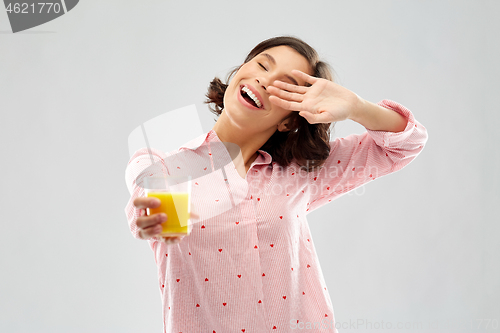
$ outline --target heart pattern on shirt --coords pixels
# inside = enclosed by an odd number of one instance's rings
[[[319,177],[314,177],[314,181],[316,181],[320,177],[318,176]],[[226,248],[226,252],[230,252],[230,248]],[[286,301],[287,297],[285,294],[283,297],[284,301],[285,299]],[[329,186],[325,188],[329,191],[331,188]],[[278,328],[276,326],[272,326],[273,330]],[[238,225],[240,221],[235,221],[235,224]],[[222,252],[222,248],[221,248],[217,250],[221,253]],[[282,221],[284,216],[279,216],[279,217]],[[274,244],[270,244],[270,247],[274,248]],[[241,278],[241,274],[237,274],[238,278]],[[340,164],[342,160],[338,160],[337,163]],[[256,249],[259,247],[256,245],[254,245],[254,248]],[[258,303],[260,304],[263,302],[260,300],[258,300]],[[205,281],[206,281],[210,280],[206,276]],[[223,306],[224,306],[228,305],[224,301]],[[245,332],[245,328],[241,329],[242,332]],[[286,196],[290,196],[290,194],[286,192]],[[291,271],[294,271],[294,267],[291,267]],[[311,242],[311,239],[307,239],[308,242]],[[308,264],[307,267],[309,268],[312,266]],[[197,307],[202,307],[198,304],[196,304]],[[325,317],[328,317],[328,315],[324,313]],[[265,273],[262,273],[263,278],[265,275]],[[305,190],[302,190],[302,193],[305,193]],[[257,201],[260,201],[260,198],[257,198]],[[356,168],[352,168],[353,172]],[[201,228],[205,228],[204,224]],[[177,282],[181,281],[177,278]],[[303,295],[305,295],[305,291],[303,291]],[[291,174],[293,175],[296,173],[294,172]],[[200,185],[197,183],[195,183],[195,185]],[[269,277],[271,278],[274,276],[272,275]],[[204,168],[205,171],[208,168]],[[257,172],[257,169],[253,171]],[[374,175],[370,175],[371,178]],[[251,199],[253,199],[253,196],[251,196]],[[296,218],[299,218],[298,214]],[[303,267],[302,265],[298,267]],[[168,254],[165,255],[168,257]],[[281,249],[277,249],[277,251],[279,250]],[[324,289],[326,290],[326,286]],[[299,320],[297,320],[298,324]],[[334,161],[331,162],[335,163]],[[212,153],[208,154],[211,155],[211,154]],[[163,284],[162,287],[164,287]],[[290,302],[290,300],[287,301]],[[215,331],[212,332],[215,333]],[[386,155],[387,157],[387,152]],[[215,200],[218,201],[220,200]],[[283,248],[283,243],[282,246]]]

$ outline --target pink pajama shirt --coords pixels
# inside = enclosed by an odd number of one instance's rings
[[[323,167],[309,173],[303,170],[294,162],[285,168],[275,163],[267,152],[261,150],[244,178],[239,175],[227,150],[213,129],[172,152],[163,152],[152,149],[151,155],[146,148],[137,151],[129,162],[126,172],[126,180],[131,196],[125,209],[132,234],[138,238],[136,222],[141,212],[133,206],[134,199],[143,196],[142,178],[152,176],[189,174],[193,176],[191,201],[193,209],[201,218],[191,225],[191,233],[178,244],[165,244],[154,239],[148,239],[158,268],[158,283],[163,306],[164,332],[203,333],[244,332],[248,333],[323,332],[336,332],[332,305],[308,225],[307,214],[346,193],[373,180],[401,169],[413,160],[422,150],[427,140],[427,130],[416,121],[410,111],[396,102],[385,100],[378,104],[406,116],[408,123],[405,130],[398,133],[368,130],[364,133],[330,141],[331,152]]]

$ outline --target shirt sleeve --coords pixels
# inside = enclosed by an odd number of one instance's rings
[[[310,199],[307,208],[308,213],[330,202],[336,198],[364,184],[383,176],[400,170],[411,162],[422,150],[428,138],[426,129],[414,117],[410,110],[398,103],[388,100],[383,100],[377,104],[392,110],[406,117],[407,125],[404,131],[397,133],[393,132],[368,130],[362,134],[354,134],[344,138],[338,138],[330,143],[331,149],[329,157],[320,169],[312,172],[308,179],[310,190]]]
[[[143,186],[142,187],[144,177],[158,177],[165,176],[168,172],[165,163],[167,155],[159,150],[142,148],[134,153],[127,166],[125,176],[127,187],[131,196],[125,208],[125,211],[131,232],[134,237],[140,239],[138,234],[137,219],[140,215],[140,209],[137,209],[133,204],[133,202],[136,198],[145,196],[145,192]],[[155,240],[152,238],[148,240]]]

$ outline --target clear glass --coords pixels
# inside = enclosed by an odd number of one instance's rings
[[[164,177],[148,177],[144,178],[144,184],[145,192],[147,197],[156,197],[161,201],[161,205],[157,208],[147,208],[148,215],[162,212],[167,215],[167,221],[162,224],[163,229],[160,235],[165,237],[168,236],[187,236],[191,231],[192,227],[190,218],[191,212],[191,176],[168,176]]]

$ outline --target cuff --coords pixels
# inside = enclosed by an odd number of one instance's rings
[[[367,130],[370,135],[376,143],[378,145],[385,148],[398,148],[402,142],[404,142],[408,140],[418,128],[418,126],[422,126],[424,130],[423,126],[418,123],[409,109],[398,103],[390,100],[382,100],[381,102],[377,103],[377,105],[390,109],[404,116],[407,120],[407,124],[405,129],[401,132],[376,131],[368,129]]]

